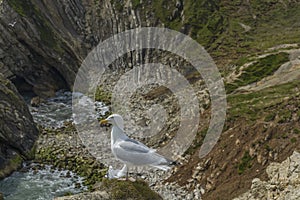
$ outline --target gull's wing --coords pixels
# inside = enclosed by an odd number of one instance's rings
[[[134,153],[148,153],[150,150],[150,148],[143,144],[135,140],[129,138],[123,141],[118,142],[119,147],[126,151]]]
[[[165,165],[169,163],[167,159],[160,155],[156,153],[145,145],[134,140],[130,139],[125,139],[127,140],[120,140],[116,142],[113,146],[113,152],[118,159],[125,163],[127,163],[135,165]]]
[[[126,142],[130,142],[140,146],[144,147],[145,151],[147,148],[150,152],[154,152],[157,150],[150,148],[142,143],[136,140],[132,139],[128,137],[128,138],[124,140]],[[126,148],[126,146],[129,146],[127,145],[132,146],[128,143],[128,144],[123,146]]]

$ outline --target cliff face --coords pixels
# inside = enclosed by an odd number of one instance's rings
[[[195,1],[189,0],[174,0],[170,1],[152,0],[148,1],[134,0],[105,0],[101,1],[83,0],[72,0],[68,1],[58,0],[49,1],[43,0],[1,0],[0,7],[0,72],[13,81],[19,91],[32,91],[40,96],[52,96],[55,90],[62,88],[72,88],[77,69],[89,51],[101,41],[119,32],[137,27],[154,26],[165,27],[177,30],[189,35],[206,48],[216,61],[222,64],[241,59],[247,54],[265,50],[270,47],[284,43],[294,43],[299,41],[299,2],[287,0],[279,1],[258,1],[238,0],[234,1],[204,0]],[[134,55],[130,55],[131,58],[121,64],[126,66],[130,62],[135,62],[138,58]]]
[[[32,91],[41,96],[52,96],[56,90],[60,88],[66,88],[70,86],[75,76],[75,72],[78,67],[80,59],[79,57],[80,53],[78,49],[80,49],[77,38],[81,22],[72,20],[68,16],[65,12],[61,12],[65,5],[53,7],[55,5],[62,5],[57,3],[49,4],[43,4],[47,2],[35,1],[12,1],[3,1],[2,6],[2,14],[0,20],[0,27],[1,31],[0,42],[1,47],[0,60],[1,71],[7,77],[12,80],[20,91]],[[83,18],[83,10],[77,7],[64,9],[74,13],[79,18]],[[80,4],[73,4],[76,6],[80,6]]]
[[[20,167],[23,159],[28,159],[33,156],[32,149],[38,134],[38,131],[35,126],[32,118],[27,106],[24,102],[22,98],[18,93],[16,89],[12,83],[0,74],[0,178],[2,178],[10,173]]]
[[[40,96],[52,96],[56,90],[63,88],[72,88],[73,82],[78,68],[89,51],[101,41],[119,32],[141,26],[167,26],[192,35],[197,35],[197,31],[203,28],[206,23],[211,24],[210,29],[216,28],[215,33],[223,32],[218,27],[222,25],[223,17],[218,16],[216,22],[212,23],[207,16],[198,22],[201,27],[195,28],[198,18],[205,15],[214,15],[218,9],[218,4],[203,0],[202,4],[196,5],[203,7],[200,11],[201,15],[192,20],[193,16],[187,15],[187,19],[182,23],[180,22],[193,6],[187,3],[185,13],[183,2],[179,0],[170,2],[162,1],[150,1],[146,2],[134,1],[124,1],[106,0],[102,1],[80,0],[63,1],[63,0],[46,1],[34,0],[4,0],[1,4],[0,29],[1,33],[0,40],[0,72],[13,81],[20,92],[31,91]],[[130,55],[131,58],[125,63],[121,63],[126,66],[130,62],[135,62],[138,58],[134,55]],[[206,37],[206,44],[211,41],[211,32],[208,30],[205,34],[209,33]]]
[[[120,23],[118,15],[112,7],[110,1],[82,1],[78,0],[66,1],[56,0],[51,2],[35,0],[14,0],[10,1],[3,1],[1,5],[0,29],[1,33],[0,40],[0,72],[13,81],[20,92],[31,91],[40,96],[52,96],[56,90],[63,88],[71,88],[78,68],[89,50],[105,38],[126,28],[135,27],[134,21],[129,12],[122,14],[126,15]],[[126,24],[125,21],[129,21],[134,24]]]

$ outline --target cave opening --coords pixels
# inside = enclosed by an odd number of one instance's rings
[[[26,102],[30,101],[31,98],[38,95],[33,91],[33,86],[27,82],[24,78],[17,75],[15,75],[11,80],[12,82],[15,86],[18,91],[25,100]]]

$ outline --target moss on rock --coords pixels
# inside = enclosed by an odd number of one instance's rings
[[[151,190],[147,183],[141,180],[139,180],[134,182],[128,181],[124,181],[115,179],[107,180],[109,179],[104,179],[102,183],[101,189],[107,191],[110,195],[110,199],[131,199],[146,200],[150,200],[163,199],[160,195],[155,192]]]
[[[2,169],[0,171],[0,178],[4,178],[5,177],[14,171],[15,171],[21,167],[23,160],[21,156],[17,154],[15,157],[10,160],[9,161],[7,165]]]
[[[72,171],[85,178],[84,183],[90,190],[96,182],[101,182],[107,171],[107,170],[103,164],[96,160],[96,158],[89,154],[89,153],[82,143],[79,137],[73,124],[69,123],[64,125],[64,127],[56,129],[43,129],[42,134],[38,142],[38,145],[35,157],[35,161],[40,163],[53,165],[55,167],[61,169],[66,169]]]
[[[110,92],[104,90],[103,87],[99,86],[98,86],[94,95],[95,95],[95,99],[96,101],[100,101],[106,104],[110,104],[111,103],[111,99],[112,95]]]

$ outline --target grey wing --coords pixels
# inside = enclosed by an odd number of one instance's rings
[[[127,142],[131,142],[143,147],[146,149],[147,149],[152,152],[155,152],[157,150],[150,148],[142,143],[136,140],[132,139],[128,137],[128,138],[124,140]]]
[[[135,142],[125,139],[127,140],[116,142],[113,148],[114,154],[115,154],[117,158],[126,163],[130,163],[134,165],[150,165],[154,164],[165,163],[166,159],[162,156],[152,151],[153,150],[144,145],[140,145],[136,140]]]
[[[141,144],[134,140],[130,139],[126,139],[126,140],[115,143],[124,150],[128,152],[129,153],[147,153],[151,150],[148,147],[142,144]]]

